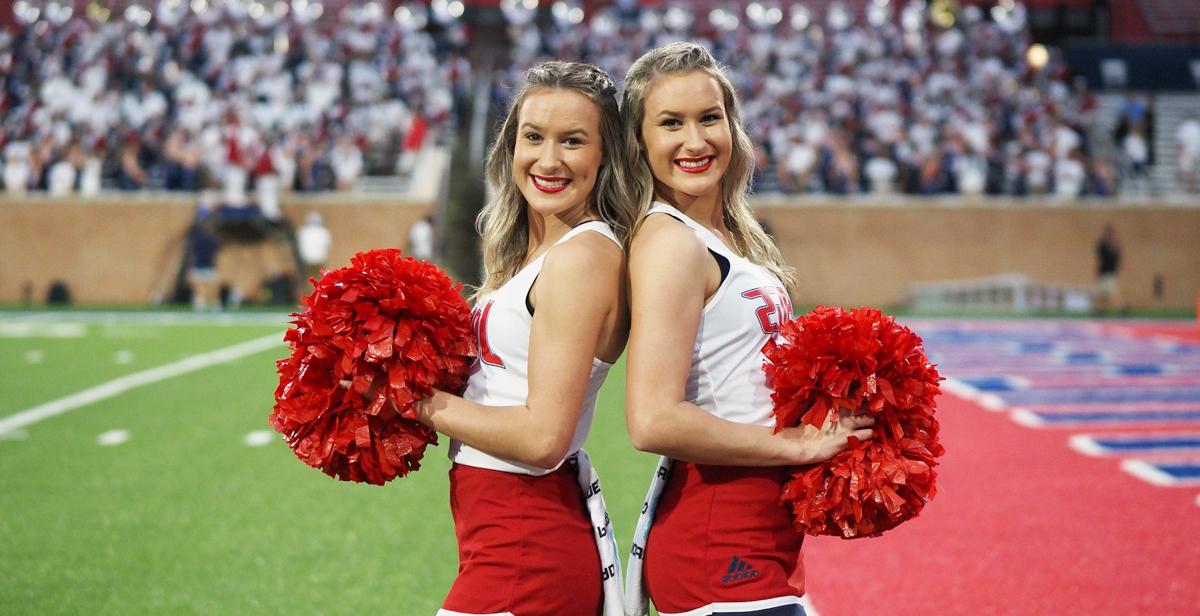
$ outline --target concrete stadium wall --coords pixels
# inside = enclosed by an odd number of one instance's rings
[[[27,284],[35,304],[42,304],[51,281],[60,279],[67,283],[77,304],[146,304],[157,294],[168,293],[180,262],[183,239],[194,214],[195,198],[165,194],[107,195],[87,200],[42,197],[0,198],[0,303],[21,303]],[[322,195],[284,197],[281,206],[285,216],[299,226],[309,211],[320,212],[333,237],[329,266],[347,265],[355,251],[384,247],[403,247],[409,227],[433,206],[429,203],[369,196]],[[231,247],[222,249],[216,266],[222,279],[253,290],[267,272],[294,272],[291,257],[283,251]]]
[[[796,304],[897,305],[905,301],[908,283],[980,277],[1008,273],[1024,273],[1037,282],[1092,286],[1096,280],[1095,245],[1106,222],[1113,224],[1123,245],[1123,259],[1118,279],[1122,303],[1141,308],[1186,308],[1194,306],[1200,291],[1200,208],[1152,204],[1079,203],[1073,204],[986,201],[975,203],[905,200],[887,202],[822,200],[813,202],[761,199],[755,202],[756,213],[771,224],[786,260],[798,269],[799,282]],[[1160,301],[1153,298],[1153,279],[1162,275],[1165,290]]]
[[[1124,246],[1124,260],[1119,279],[1122,299],[1134,307],[1191,308],[1200,292],[1200,208],[1159,205],[1076,204],[1064,205],[988,201],[972,204],[923,200],[878,202],[866,200],[763,200],[755,201],[757,212],[771,224],[786,258],[799,270],[798,304],[897,305],[905,301],[908,283],[1020,272],[1039,282],[1086,285],[1095,283],[1095,243],[1105,223],[1115,224]],[[21,302],[23,285],[30,283],[35,303],[42,303],[51,280],[62,279],[71,287],[76,303],[145,304],[157,292],[165,292],[179,261],[181,240],[193,214],[194,201],[187,197],[133,194],[83,201],[32,197],[0,200],[0,303]],[[321,212],[334,238],[330,266],[346,264],[355,251],[387,246],[402,247],[409,228],[432,204],[368,196],[331,195],[315,197],[294,196],[282,203],[285,214],[298,225],[309,211]],[[288,272],[292,265],[286,256],[224,249],[217,265],[224,279],[252,286],[269,269]],[[1161,274],[1166,285],[1161,301],[1152,296],[1153,278]]]

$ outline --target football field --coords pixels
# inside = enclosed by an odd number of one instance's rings
[[[457,562],[447,499],[445,442],[427,452],[421,471],[382,487],[339,482],[299,462],[267,424],[277,380],[273,361],[283,356],[284,314],[202,315],[183,313],[8,312],[0,312],[0,614],[433,614],[453,579]],[[941,319],[912,322],[949,380],[938,406],[946,455],[939,466],[938,495],[919,518],[879,538],[848,542],[826,537],[805,541],[811,614],[1193,614],[1200,610],[1200,452],[1200,329],[1188,322],[1136,324],[1071,321]],[[621,549],[626,550],[655,457],[630,448],[622,418],[623,362],[609,374],[587,448],[600,473]]]
[[[266,423],[276,383],[274,360],[285,355],[285,346],[266,342],[213,358],[212,352],[271,337],[281,341],[286,322],[284,315],[253,315],[243,318],[126,313],[113,314],[19,315],[0,315],[0,421],[9,421],[0,437],[0,600],[4,613],[41,614],[265,614],[434,613],[453,578],[457,562],[447,499],[445,442],[427,452],[421,471],[382,487],[339,482],[299,462]],[[614,520],[634,520],[653,459],[629,448],[618,403],[624,374],[617,369],[605,389],[589,449],[606,485],[634,488],[607,492]],[[127,377],[207,355],[208,361],[130,383]],[[15,415],[63,399],[51,416],[11,422]],[[626,547],[633,522],[619,527]]]

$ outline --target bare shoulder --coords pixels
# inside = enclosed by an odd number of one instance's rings
[[[630,252],[631,266],[650,261],[664,265],[670,263],[690,269],[703,267],[706,262],[706,247],[698,235],[684,223],[668,215],[650,215],[641,223],[631,243]]]
[[[615,273],[619,272],[625,255],[620,246],[610,239],[599,233],[591,232],[583,232],[553,247],[548,251],[542,267],[542,275],[591,276],[610,271]]]
[[[581,233],[546,252],[546,261],[542,264],[539,279],[550,282],[553,287],[579,289],[586,287],[602,287],[602,283],[616,281],[624,265],[625,254],[615,242],[598,233]]]

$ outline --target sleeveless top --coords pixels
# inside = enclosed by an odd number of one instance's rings
[[[527,300],[529,292],[542,268],[548,250],[520,270],[502,286],[478,301],[472,312],[479,357],[472,368],[463,398],[486,406],[512,406],[525,404],[528,396],[528,353],[533,315]],[[457,440],[452,440],[448,454],[453,462],[470,466],[533,476],[546,475],[562,465],[562,461],[553,469],[544,469],[493,456]],[[580,417],[566,457],[571,456],[580,450],[590,430],[598,392],[612,364],[593,358]],[[607,223],[600,221],[587,221],[571,229],[551,247],[556,246],[581,233],[596,232],[621,245]]]
[[[792,316],[790,297],[778,277],[767,269],[733,252],[712,232],[670,205],[655,201],[648,214],[665,214],[677,219],[692,229],[727,272],[718,288],[703,307],[685,390],[686,399],[713,415],[733,422],[774,427],[770,393],[762,367],[764,359],[762,349],[768,341],[780,332],[781,324]]]

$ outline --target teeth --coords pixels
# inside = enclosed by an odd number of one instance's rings
[[[562,179],[554,181],[548,181],[533,175],[534,182],[540,186],[547,188],[560,188],[566,185],[570,181],[566,179]]]
[[[680,166],[686,168],[698,168],[703,166],[709,162],[711,158],[706,158],[696,161],[688,161],[682,160],[676,161]]]

